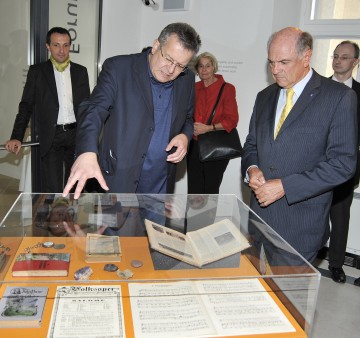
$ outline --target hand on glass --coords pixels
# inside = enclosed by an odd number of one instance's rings
[[[78,199],[86,183],[87,179],[91,178],[95,178],[99,183],[101,187],[105,190],[109,190],[109,189],[103,176],[97,160],[97,154],[92,152],[87,152],[82,154],[77,158],[72,167],[71,172],[66,185],[63,192],[63,196],[66,197],[69,193],[72,187],[78,182],[74,195],[74,199]]]

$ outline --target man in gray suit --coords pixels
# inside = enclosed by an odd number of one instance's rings
[[[77,158],[73,166],[71,174],[63,193],[67,195],[74,184],[78,182],[74,197],[78,198],[87,179],[95,178],[103,189],[119,193],[170,193],[174,190],[176,166],[186,155],[189,141],[193,134],[194,73],[186,67],[200,47],[200,37],[190,25],[183,23],[173,23],[165,27],[150,48],[141,53],[130,55],[115,56],[105,61],[96,86],[89,99],[81,105],[79,127],[77,138]],[[104,127],[100,148],[98,148],[98,139],[103,126]]]
[[[275,83],[266,88],[257,95],[242,159],[242,173],[253,192],[250,207],[306,259],[312,262],[329,235],[329,214],[332,197],[332,189],[352,177],[355,171],[357,151],[356,93],[349,88],[317,74],[310,66],[312,51],[312,35],[293,27],[287,27],[273,34],[268,43],[268,61]],[[287,107],[292,107],[285,120],[282,115],[285,102]],[[286,91],[293,92],[293,96],[286,99]]]

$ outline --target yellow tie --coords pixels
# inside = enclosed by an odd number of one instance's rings
[[[292,88],[288,88],[286,92],[286,103],[279,120],[274,134],[274,138],[275,140],[284,122],[293,106],[293,99],[294,91]]]

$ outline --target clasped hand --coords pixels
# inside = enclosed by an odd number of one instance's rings
[[[254,193],[261,207],[265,207],[273,203],[281,198],[286,194],[283,188],[282,181],[279,179],[272,179],[266,181],[262,171],[258,167],[254,167],[249,169],[248,173],[249,175],[249,186]]]

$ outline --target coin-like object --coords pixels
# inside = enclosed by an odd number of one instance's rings
[[[131,266],[135,268],[138,268],[142,266],[143,265],[142,261],[138,260],[132,260],[131,262]]]
[[[47,242],[43,242],[42,245],[44,248],[50,248],[54,246],[54,242],[48,241]]]
[[[118,270],[118,267],[114,264],[107,264],[104,266],[104,270],[106,271],[113,272]]]
[[[54,244],[54,249],[64,249],[65,248],[65,244],[61,243],[57,244]]]

